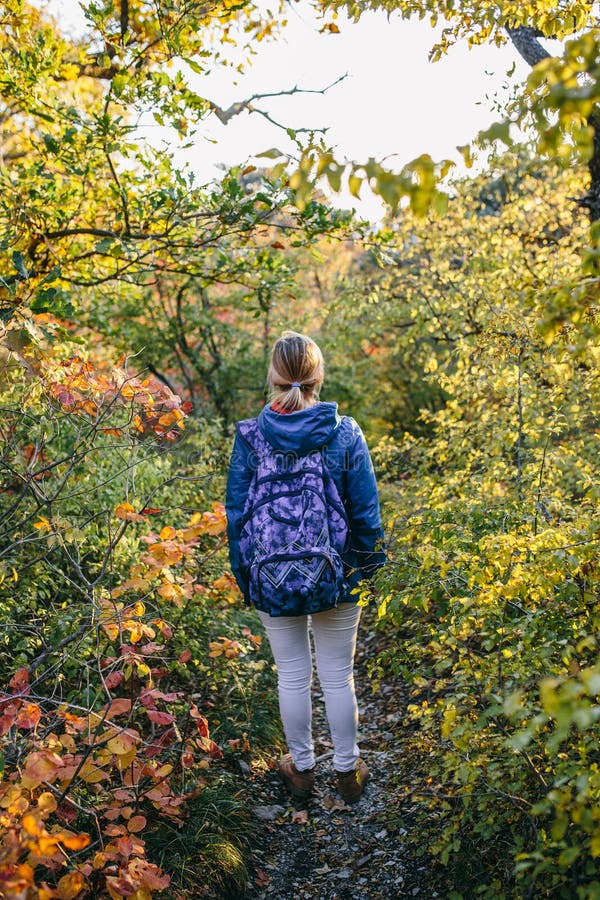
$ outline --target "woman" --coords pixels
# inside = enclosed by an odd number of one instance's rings
[[[315,760],[311,724],[311,699],[312,661],[308,629],[310,617],[316,652],[316,662],[334,749],[333,763],[339,792],[347,803],[359,800],[370,773],[360,756],[357,744],[358,713],[352,673],[360,611],[354,589],[362,579],[371,577],[385,560],[381,547],[383,535],[376,482],[369,453],[362,431],[352,418],[338,415],[336,402],[318,402],[325,369],[320,349],[311,338],[286,330],[273,348],[268,375],[269,401],[257,418],[239,423],[231,456],[226,499],[230,561],[233,572],[247,602],[253,603],[264,625],[277,667],[280,711],[289,751],[279,762],[279,772],[292,795],[303,800],[311,794],[315,780]],[[246,560],[249,522],[259,486],[265,482],[279,499],[278,474],[258,477],[265,460],[277,474],[282,471],[281,460],[291,460],[292,478],[308,471],[318,473],[321,458],[324,484],[329,493],[324,505],[335,510],[337,501],[343,518],[322,531],[345,527],[347,539],[341,552],[341,581],[336,581],[335,566],[322,565],[321,585],[312,585],[310,569],[297,566],[294,577],[305,571],[307,584],[295,592],[307,597],[311,614],[298,615],[297,601],[291,602],[291,594],[273,600],[274,584],[264,582],[271,592],[261,592]],[[322,558],[336,557],[335,534],[326,534]],[[294,520],[271,509],[275,529],[288,527]],[[276,555],[285,562],[287,572],[300,552]],[[318,492],[312,487],[304,490],[312,499]],[[269,510],[269,496],[260,507]],[[304,462],[312,453],[310,467]],[[306,509],[306,497],[300,503]]]

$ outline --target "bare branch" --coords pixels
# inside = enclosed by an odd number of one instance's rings
[[[349,76],[347,72],[327,86],[321,89],[304,89],[297,86],[291,89],[272,92],[254,94],[245,100],[237,102],[224,110],[212,101],[208,101],[212,110],[220,121],[225,125],[234,117],[246,110],[250,112],[257,112],[272,121],[267,113],[261,110],[257,109],[253,106],[254,101],[269,98],[283,96],[290,96],[299,93],[324,94],[332,88],[344,80]],[[302,131],[311,130],[326,130],[324,129],[301,129]],[[276,122],[272,122],[280,127],[285,127]]]

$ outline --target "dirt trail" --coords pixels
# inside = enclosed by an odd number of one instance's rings
[[[268,898],[317,898],[321,900],[370,900],[410,897],[436,897],[425,885],[425,870],[409,859],[404,843],[402,829],[390,830],[386,815],[390,799],[389,777],[396,771],[401,742],[397,740],[405,702],[405,692],[401,683],[384,684],[378,693],[372,694],[366,666],[386,642],[382,634],[373,631],[374,610],[366,610],[361,623],[356,668],[356,678],[360,717],[359,747],[371,770],[371,778],[360,802],[351,807],[343,804],[335,788],[331,759],[332,755],[322,698],[316,676],[313,691],[313,728],[317,757],[317,789],[305,806],[290,799],[276,771],[257,777],[250,788],[249,804],[260,825],[260,834],[253,853],[255,870],[247,896],[253,900]]]

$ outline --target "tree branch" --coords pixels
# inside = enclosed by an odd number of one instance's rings
[[[266,112],[257,109],[252,106],[254,101],[267,98],[283,96],[289,96],[300,93],[324,94],[349,76],[347,72],[327,86],[321,89],[304,89],[297,86],[291,89],[272,92],[254,94],[245,100],[234,103],[226,109],[220,107],[211,101],[209,101],[210,107],[222,124],[226,125],[232,118],[246,110],[250,112],[257,112],[268,118],[269,116]],[[326,130],[324,129],[300,129],[304,131],[309,130]],[[270,119],[274,124],[279,125],[280,124]]]
[[[543,36],[542,32],[529,26],[521,26],[514,28],[507,26],[506,30],[513,44],[521,56],[529,65],[533,66],[545,59],[550,58],[551,54],[543,47],[538,38]]]
[[[129,24],[129,4],[128,0],[121,0],[120,7],[120,26],[121,40],[123,41],[127,32]]]

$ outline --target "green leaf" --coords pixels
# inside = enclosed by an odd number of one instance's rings
[[[60,288],[49,287],[43,290],[38,291],[30,307],[32,311],[37,313],[46,312],[50,312],[60,317],[72,314],[73,310],[72,302],[68,293]]]
[[[0,306],[0,320],[5,326],[10,321],[14,314],[17,308],[16,306]]]
[[[61,269],[59,266],[55,266],[42,280],[39,285],[48,285],[59,279],[61,274]]]
[[[15,268],[20,277],[25,280],[29,278],[29,273],[25,265],[24,261],[24,257],[20,251],[14,251],[12,255],[12,261]]]
[[[432,204],[435,211],[440,215],[445,215],[448,209],[449,198],[448,195],[442,192],[436,192],[434,195]]]
[[[276,148],[271,148],[262,152],[254,155],[258,158],[263,158],[276,159],[286,155]]]
[[[341,179],[344,169],[343,165],[330,165],[330,166],[325,173],[330,186],[335,192],[339,192],[341,187]]]
[[[46,148],[51,153],[55,154],[59,153],[60,149],[60,144],[58,140],[53,136],[45,132],[42,137]]]
[[[112,81],[112,87],[113,91],[116,96],[120,96],[127,85],[128,81],[127,76],[121,73],[115,75]]]
[[[205,68],[200,65],[197,61],[189,57],[182,57],[182,61],[186,63],[192,70],[198,74],[205,74]]]
[[[510,147],[513,142],[510,136],[510,122],[505,120],[505,121],[495,123],[488,129],[479,133],[479,139],[484,143],[492,143],[498,140],[502,142],[507,146]]]

